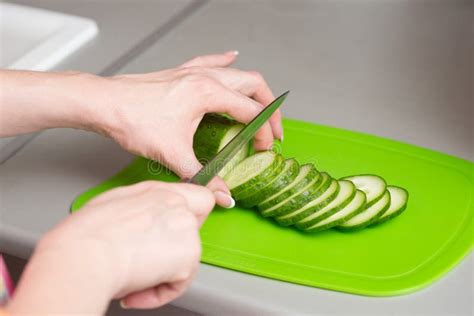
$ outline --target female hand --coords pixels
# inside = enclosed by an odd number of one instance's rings
[[[274,97],[263,77],[257,72],[226,68],[236,60],[236,51],[222,54],[203,56],[193,59],[176,68],[144,74],[124,75],[109,77],[102,77],[81,73],[44,73],[21,71],[0,71],[0,80],[2,84],[0,91],[0,137],[36,131],[48,128],[69,127],[90,130],[109,136],[130,152],[159,161],[184,179],[194,175],[201,167],[192,150],[193,135],[204,114],[208,112],[226,113],[241,122],[246,123],[255,117]],[[270,148],[274,138],[282,139],[281,113],[277,111],[255,136],[255,148],[261,150]],[[216,178],[209,186],[215,193],[219,205],[229,207],[234,203],[226,186],[220,179]]]
[[[198,57],[177,68],[147,74],[131,75],[122,75],[109,78],[101,85],[102,96],[96,98],[98,112],[96,116],[104,119],[94,126],[99,131],[111,137],[129,151],[161,162],[183,178],[190,178],[202,167],[192,151],[193,136],[200,121],[205,113],[210,112],[226,113],[237,120],[246,123],[253,119],[262,109],[274,99],[272,92],[261,75],[256,72],[249,72],[225,67],[234,62],[236,55],[233,51],[223,54]],[[265,126],[255,135],[255,148],[259,150],[270,149],[274,138],[282,139],[281,115],[278,111]],[[209,186],[215,190],[220,190],[229,195],[229,192],[223,183],[217,179]],[[233,203],[218,199],[218,203],[225,206]]]
[[[111,298],[122,298],[123,306],[131,308],[155,308],[165,304],[182,294],[188,286],[196,273],[200,256],[200,241],[198,233],[199,227],[214,206],[214,197],[211,191],[203,187],[187,184],[174,184],[149,181],[134,185],[111,190],[90,201],[82,209],[62,222],[41,240],[23,275],[9,309],[12,314],[32,312],[40,314],[45,313],[70,313],[97,314],[104,313]]]

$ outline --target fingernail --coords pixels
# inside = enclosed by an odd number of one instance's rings
[[[235,200],[228,194],[222,191],[215,191],[214,194],[216,198],[216,202],[223,207],[227,208],[229,209],[234,207],[235,205]]]
[[[125,304],[124,300],[120,300],[120,305],[122,309],[129,309],[129,307]]]
[[[237,50],[233,50],[228,52],[228,53],[232,54],[236,56],[239,55],[239,51]]]
[[[284,136],[283,130],[281,133],[280,141],[283,142]]]

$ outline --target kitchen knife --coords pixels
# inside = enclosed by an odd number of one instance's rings
[[[242,146],[243,146],[249,142],[260,128],[280,106],[286,98],[289,93],[289,90],[277,98],[267,106],[248,124],[212,159],[205,165],[189,180],[186,182],[206,186],[228,162],[232,159]]]

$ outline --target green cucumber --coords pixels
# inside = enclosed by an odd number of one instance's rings
[[[357,189],[356,192],[352,200],[344,207],[335,213],[328,217],[316,223],[311,226],[302,229],[307,232],[316,232],[328,229],[337,226],[355,216],[364,210],[366,199],[365,193]]]
[[[285,161],[282,155],[276,154],[277,161],[275,166],[272,171],[271,171],[266,175],[262,175],[259,181],[249,186],[245,189],[241,191],[231,190],[233,197],[237,200],[242,200],[252,195],[256,192],[258,192],[265,187],[277,177],[282,171],[285,165]],[[239,205],[243,206],[242,204]]]
[[[339,184],[337,180],[330,178],[330,185],[325,192],[321,195],[317,197],[310,200],[307,204],[275,218],[278,223],[284,226],[292,225],[311,214],[315,213],[329,204],[336,198],[340,189]]]
[[[363,191],[366,195],[367,199],[366,203],[367,207],[372,205],[382,198],[386,190],[386,183],[384,179],[376,175],[366,174],[368,175],[358,175],[346,177],[342,178],[342,180],[348,180],[354,183],[357,189]]]
[[[389,191],[386,190],[382,197],[377,202],[373,204],[368,206],[366,205],[363,211],[358,214],[345,222],[344,222],[337,227],[338,229],[343,231],[358,230],[363,228],[371,224],[377,220],[385,212],[386,212],[390,205],[390,196]]]
[[[339,180],[339,191],[337,195],[331,202],[327,204],[323,207],[318,210],[314,207],[310,206],[306,206],[306,209],[296,211],[289,219],[288,216],[285,218],[287,222],[291,219],[291,223],[297,223],[296,226],[303,229],[312,226],[317,223],[321,221],[342,209],[348,204],[349,204],[355,195],[357,189],[353,183],[349,181],[345,180]]]
[[[265,152],[260,152],[246,158],[225,175],[224,180],[231,192],[233,196],[237,196],[249,188],[260,183],[273,173],[274,169],[279,167],[283,162],[282,156],[270,151],[263,151]]]
[[[322,181],[320,182],[316,181],[310,184],[290,197],[286,200],[268,209],[262,211],[262,214],[266,214],[264,216],[279,216],[285,215],[301,208],[305,205],[312,201],[323,194],[329,189],[333,179],[326,173],[321,173]]]
[[[210,113],[204,116],[199,125],[194,135],[193,142],[193,146],[194,152],[199,161],[204,164],[208,162],[229,142],[237,135],[244,126],[236,121],[218,114]],[[219,176],[223,177],[239,163],[249,155],[249,144],[245,145],[238,152],[218,174]]]
[[[299,173],[295,179],[286,187],[280,191],[276,192],[265,200],[258,204],[258,210],[262,211],[282,202],[301,190],[311,183],[321,182],[322,178],[316,169],[312,164],[306,164],[300,167]]]
[[[256,192],[252,190],[253,193],[246,197],[241,197],[239,201],[239,205],[246,207],[252,207],[260,203],[273,194],[280,191],[284,188],[296,178],[299,172],[299,166],[298,162],[294,159],[287,159],[284,164],[284,166],[277,176],[264,187]]]
[[[387,190],[390,194],[390,205],[387,211],[378,218],[372,225],[380,224],[389,220],[401,214],[406,208],[409,194],[406,190],[400,187],[394,186],[387,186]]]

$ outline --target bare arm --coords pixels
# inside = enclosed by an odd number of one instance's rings
[[[87,91],[94,90],[94,86],[101,85],[104,79],[97,76],[81,73],[47,73],[24,71],[15,71],[1,70],[0,75],[0,137],[11,136],[58,127],[66,127],[86,129],[92,129],[92,126],[100,124],[94,114],[93,102],[87,103]]]

